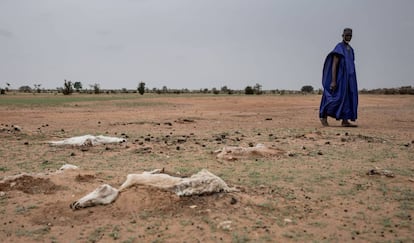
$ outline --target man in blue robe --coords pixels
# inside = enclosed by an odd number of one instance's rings
[[[348,28],[345,28],[342,35],[343,41],[337,44],[333,51],[326,57],[323,69],[322,86],[323,84],[323,93],[321,101],[319,114],[320,120],[323,126],[329,126],[327,119],[328,116],[335,118],[337,120],[342,120],[342,126],[349,127],[356,127],[356,125],[349,122],[349,120],[353,121],[357,120],[358,96],[357,80],[356,76],[354,59],[354,50],[349,44],[352,38],[352,29]]]

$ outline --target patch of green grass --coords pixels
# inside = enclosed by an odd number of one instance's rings
[[[122,241],[122,243],[132,243],[137,242],[136,237],[130,237],[126,240]]]
[[[375,211],[380,211],[382,209],[381,206],[377,205],[374,205],[372,204],[367,207],[368,210],[374,211],[377,212]]]
[[[35,166],[33,162],[29,161],[24,161],[22,162],[18,162],[16,165],[17,167],[23,171],[36,171],[35,168]]]
[[[41,170],[52,169],[57,169],[62,166],[62,163],[60,162],[45,160],[42,162],[41,162],[39,166]]]
[[[272,201],[269,201],[256,205],[262,209],[265,209],[267,211],[275,211],[277,208],[276,202]]]
[[[193,168],[185,167],[174,167],[174,170],[178,173],[184,175],[188,175],[192,173],[190,172],[194,169]]]
[[[15,211],[16,214],[23,214],[29,211],[29,210],[37,208],[37,206],[35,205],[30,205],[26,207],[24,206],[18,206],[20,205],[16,206]]]
[[[249,242],[251,241],[249,237],[248,236],[244,234],[240,234],[236,232],[235,231],[232,235],[232,243],[242,243]]]
[[[36,240],[40,240],[40,236],[41,237],[49,233],[50,231],[50,227],[46,226],[44,226],[33,230],[29,230],[20,228],[21,229],[16,230],[15,234],[19,237],[31,237],[35,239]]]
[[[391,219],[389,218],[383,218],[381,223],[383,227],[389,228],[393,226],[394,225]]]
[[[58,106],[63,105],[68,103],[83,102],[107,101],[122,100],[133,99],[137,98],[136,96],[118,95],[67,95],[67,96],[59,94],[60,95],[52,95],[42,94],[40,95],[26,95],[8,96],[0,99],[0,106],[5,105],[9,106],[12,105],[21,107],[22,106]]]
[[[193,224],[193,221],[189,220],[181,220],[179,221],[180,225],[184,226],[188,226]]]
[[[88,241],[91,242],[98,242],[104,235],[104,233],[106,229],[106,227],[99,227],[95,229],[88,237]]]
[[[130,108],[141,107],[145,106],[146,107],[151,106],[155,106],[168,105],[168,103],[166,102],[158,102],[140,101],[134,102],[136,101],[132,102],[124,102],[116,103],[115,106],[121,108]]]
[[[119,225],[115,225],[109,235],[113,240],[118,240],[120,237],[120,227]]]
[[[308,225],[318,228],[324,228],[329,225],[327,224],[329,223],[324,222],[314,221],[315,222],[310,222]]]
[[[290,239],[296,241],[302,241],[307,242],[312,236],[312,235],[303,231],[297,230],[290,230],[290,231],[283,233],[282,236],[288,239]],[[305,240],[306,239],[308,240]]]

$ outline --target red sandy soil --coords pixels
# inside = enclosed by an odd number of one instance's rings
[[[326,242],[413,242],[414,190],[414,96],[360,95],[358,128],[342,128],[339,121],[329,119],[330,127],[322,127],[318,118],[319,95],[279,96],[148,96],[127,99],[95,102],[78,102],[47,106],[0,106],[0,179],[21,173],[30,173],[14,181],[0,183],[0,242],[248,242]],[[146,186],[135,186],[123,192],[113,204],[72,211],[68,205],[104,183],[119,187],[129,173],[137,173],[162,167],[176,175],[187,176],[205,168],[224,179],[229,185],[239,188],[240,192],[178,198],[174,193]],[[225,146],[250,146],[262,143],[284,152],[281,156],[260,157],[256,156],[230,161],[217,160],[212,152]],[[127,144],[105,145],[90,147],[50,147],[47,142],[86,134],[127,137]],[[52,173],[65,163],[77,165],[81,169],[57,174]],[[395,177],[366,174],[375,167],[392,171]]]

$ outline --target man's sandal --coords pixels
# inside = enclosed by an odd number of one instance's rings
[[[342,127],[357,127],[357,125],[356,124],[352,124],[347,121],[342,121]]]
[[[320,118],[321,124],[324,126],[329,126],[328,121],[327,123],[327,118]]]

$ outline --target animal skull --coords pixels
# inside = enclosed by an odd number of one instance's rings
[[[97,205],[104,205],[112,203],[117,197],[119,193],[120,192],[116,189],[107,184],[103,184],[97,188],[92,192],[83,197],[77,201],[73,202],[70,206],[71,210],[76,210],[82,208],[89,207]]]

